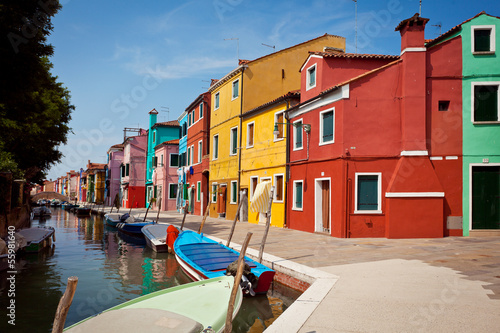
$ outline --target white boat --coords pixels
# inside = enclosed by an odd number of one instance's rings
[[[168,252],[169,245],[168,247],[167,241],[168,229],[169,229],[174,233],[179,233],[178,229],[175,226],[166,224],[152,224],[144,226],[141,230],[145,237],[147,245],[156,252]],[[170,247],[173,248],[173,241]],[[172,240],[175,241],[175,238]]]
[[[50,217],[52,213],[50,209],[49,208],[45,206],[40,206],[42,207],[34,207],[32,213],[33,213],[33,217],[36,218]]]

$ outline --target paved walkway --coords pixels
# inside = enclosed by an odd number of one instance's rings
[[[436,239],[393,239],[374,238],[340,239],[321,234],[316,234],[271,227],[265,248],[266,259],[276,265],[288,263],[288,267],[297,267],[296,271],[304,271],[319,278],[266,332],[431,332],[500,332],[500,237],[451,237]],[[248,231],[254,233],[248,248],[258,251],[264,230],[264,226],[238,222],[232,241],[241,245]],[[203,229],[204,234],[226,240],[233,222],[223,219],[208,218]],[[176,212],[161,212],[159,222],[180,225],[183,216]],[[184,226],[198,231],[202,217],[188,215]],[[156,212],[150,211],[147,217],[156,218]],[[145,212],[145,209],[134,209],[133,214]]]

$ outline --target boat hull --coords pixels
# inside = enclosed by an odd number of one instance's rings
[[[154,224],[150,225],[144,226],[141,230],[145,237],[147,246],[151,248],[153,251],[162,253],[163,252],[168,252],[169,247],[166,241],[167,237],[167,228],[170,226],[167,224]]]
[[[143,238],[144,236],[141,230],[145,225],[149,225],[155,223],[152,221],[146,221],[144,222],[133,222],[131,223],[121,222],[116,225],[119,231],[125,233],[129,235]]]
[[[47,227],[43,228],[39,227],[37,228],[31,228],[21,229],[18,233],[26,239],[27,245],[20,250],[26,253],[36,253],[47,247],[51,246],[54,235],[55,230],[51,227]]]

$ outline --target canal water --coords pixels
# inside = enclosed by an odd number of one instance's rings
[[[53,208],[53,216],[46,221],[32,220],[32,226],[44,225],[55,227],[56,240],[52,246],[37,254],[26,254],[17,258],[14,280],[15,291],[13,287],[11,275],[6,272],[0,272],[0,314],[4,313],[0,322],[0,332],[50,332],[58,303],[65,290],[68,277],[77,275],[78,283],[75,295],[67,317],[65,327],[128,300],[162,289],[191,282],[190,278],[183,273],[174,256],[166,253],[156,253],[135,238],[128,237],[104,224],[102,216],[80,217],[59,208]],[[245,298],[238,314],[233,323],[233,332],[263,332],[300,294],[281,285],[274,284],[267,295]],[[7,308],[13,298],[15,302],[15,326],[8,323]],[[13,291],[15,295],[7,295]]]

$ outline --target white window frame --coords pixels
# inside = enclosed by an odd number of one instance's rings
[[[198,163],[201,163],[202,159],[202,154],[203,144],[203,140],[199,140],[201,141],[198,141]]]
[[[496,124],[500,123],[500,81],[479,81],[475,82],[471,82],[471,122],[474,124]],[[497,95],[497,116],[498,120],[496,121],[475,121],[474,118],[474,110],[475,94],[474,89],[475,91],[475,86],[482,86],[480,85],[491,86],[498,86]]]
[[[214,98],[214,110],[218,110],[220,107],[220,92],[216,92],[218,93],[215,93]]]
[[[304,135],[303,126],[298,127],[293,126],[293,151],[303,150],[304,148]],[[296,140],[296,133],[299,131],[301,131],[302,135],[302,145],[301,147],[297,147]],[[302,125],[304,124],[303,119],[302,117],[301,119],[300,119],[293,121],[293,124],[300,122],[302,123]]]
[[[246,144],[246,148],[252,148],[254,147],[255,139],[255,132],[256,134],[255,127],[255,121],[253,121],[248,123],[247,122]],[[249,139],[249,129],[250,125],[253,125],[253,141],[251,145],[250,146]]]
[[[230,204],[237,204],[238,196],[238,182],[235,180],[230,182],[231,187],[230,200]],[[236,201],[233,201],[233,184],[236,184],[235,190],[236,192]]]
[[[213,135],[212,144],[212,160],[216,160],[218,159],[219,151],[219,134],[215,134]],[[215,143],[217,137],[217,149],[215,149]]]
[[[275,184],[274,199],[273,197],[274,202],[278,203],[282,203],[284,202],[285,194],[285,175],[282,173],[278,174],[274,174],[273,176],[274,186]],[[283,199],[281,200],[277,200],[277,181],[276,181],[278,176],[281,176],[282,178],[282,195]]]
[[[285,130],[287,126],[282,124],[281,126],[283,126],[283,137],[281,138],[277,138],[279,137],[275,134],[273,134],[274,138],[274,142],[278,142],[284,140],[286,136]],[[285,123],[285,115],[284,110],[283,110],[276,112],[274,115],[274,123],[277,124],[278,122],[278,115],[281,114],[283,115],[283,119],[282,123]],[[273,125],[274,127],[274,124]]]
[[[194,145],[191,145],[191,164],[189,165],[193,165],[195,164],[194,161]]]
[[[218,183],[214,182],[211,185],[211,197],[212,203],[217,203],[217,190],[219,186]],[[214,190],[214,185],[215,187],[215,193]],[[215,201],[214,199],[215,197]]]
[[[237,155],[238,151],[238,126],[235,126],[230,128],[230,132],[229,149],[230,149],[229,154],[230,156],[234,156]],[[236,150],[233,154],[233,145],[232,147],[233,141],[233,130],[237,130],[235,131],[236,139]]]
[[[318,74],[317,67],[317,63],[315,63],[307,68],[306,73],[306,91],[312,89],[316,87]],[[310,73],[313,68],[315,69],[315,80],[314,85],[311,85],[310,82]]]
[[[250,193],[249,200],[250,202],[253,197],[254,191],[252,185],[252,179],[256,179],[257,181],[257,186],[259,183],[259,176],[251,176],[250,179],[249,188],[250,186],[249,195]]]
[[[197,181],[196,196],[196,201],[199,202],[200,202],[201,198],[201,181]]]
[[[359,172],[355,173],[355,187],[354,208],[354,214],[382,214],[382,173],[380,172]],[[378,182],[377,186],[378,196],[377,194],[378,200],[378,206],[377,210],[358,210],[358,180],[359,176],[371,176],[369,175],[374,175],[378,176]]]
[[[240,94],[239,83],[239,78],[233,81],[232,80],[231,91],[231,99],[232,101],[238,98],[239,98]],[[235,85],[238,89],[238,94],[235,98],[234,94],[234,91]]]
[[[334,107],[319,112],[319,122],[320,126],[319,137],[319,145],[321,146],[335,143],[335,107]],[[327,113],[329,112],[333,112],[333,132],[332,139],[333,140],[324,142],[323,139],[323,114]]]
[[[204,116],[204,110],[203,103],[202,101],[199,105],[199,119],[202,119]]]
[[[292,206],[292,210],[297,211],[303,211],[304,203],[304,180],[294,180],[293,183],[293,197]],[[296,207],[296,185],[297,183],[301,183],[302,185],[302,207],[300,208]]]
[[[192,164],[191,151],[191,147],[188,146],[187,149],[187,161],[186,166],[190,166]]]
[[[495,41],[496,41],[495,25],[475,25],[471,26],[471,50],[472,54],[494,54],[496,50],[496,45]],[[490,51],[476,51],[474,50],[475,38],[475,30],[486,30],[488,29],[492,30],[491,31],[490,36]]]
[[[169,156],[169,167],[177,167],[178,169],[180,162],[179,157],[180,159],[180,154],[176,153],[170,153]],[[177,161],[178,161],[177,165],[172,165],[172,155],[177,155]]]

